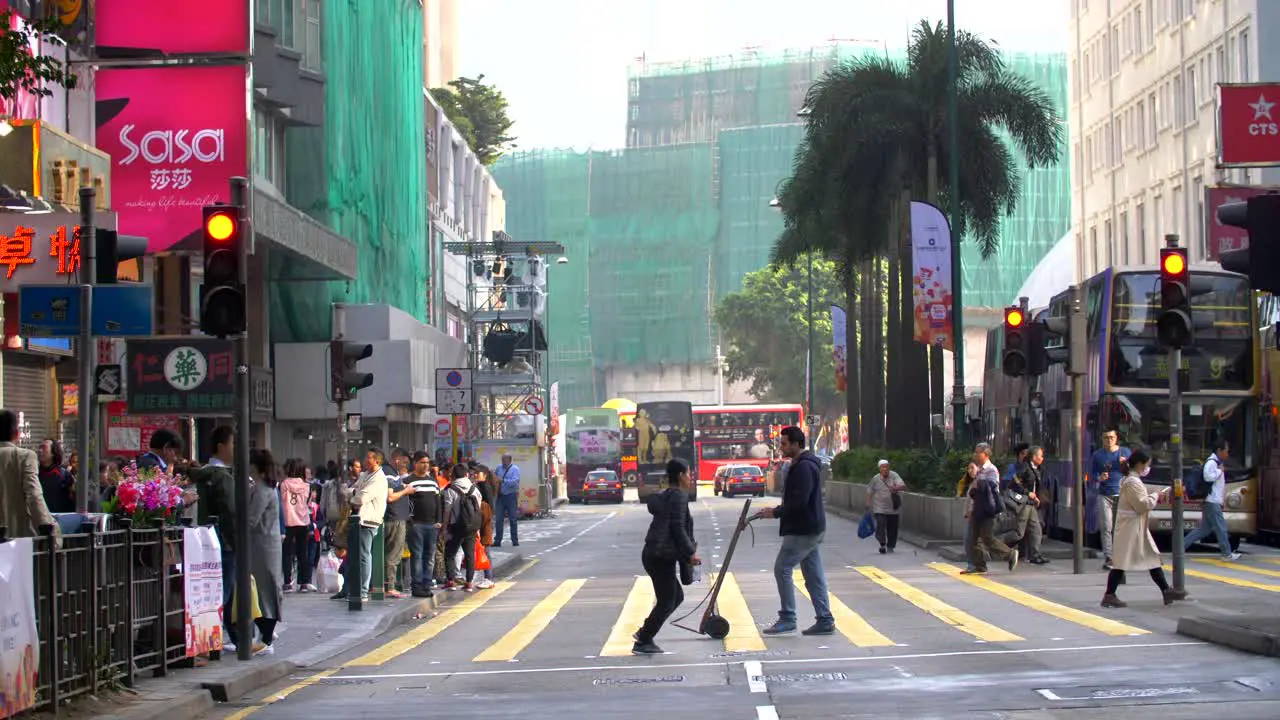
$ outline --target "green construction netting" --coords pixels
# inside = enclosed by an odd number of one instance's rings
[[[271,324],[274,342],[320,341],[330,337],[330,302],[389,304],[426,321],[424,278],[428,276],[425,146],[425,119],[422,92],[423,65],[421,8],[417,0],[366,0],[326,4],[323,51],[326,76],[326,115],[323,130],[290,130],[286,147],[287,199],[356,244],[359,254],[359,276],[352,283],[280,283],[272,287]]]

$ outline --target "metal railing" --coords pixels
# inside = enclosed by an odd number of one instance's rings
[[[182,528],[133,529],[129,520],[115,521],[120,528],[104,531],[87,522],[81,534],[63,534],[59,548],[53,526],[41,527],[41,535],[33,539],[33,578],[40,654],[35,709],[57,710],[78,695],[95,694],[120,686],[132,687],[139,672],[162,676],[175,667],[193,667],[192,659],[186,657]],[[0,527],[0,541],[5,540],[5,528]]]

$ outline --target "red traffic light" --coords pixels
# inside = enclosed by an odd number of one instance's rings
[[[225,241],[233,237],[237,228],[237,221],[230,212],[214,212],[205,219],[205,231],[208,238],[217,241]]]
[[[1023,311],[1019,308],[1007,308],[1005,311],[1005,325],[1011,328],[1017,328],[1022,326],[1025,320]]]
[[[1188,268],[1186,250],[1179,248],[1166,248],[1161,251],[1161,270],[1163,276],[1175,278],[1180,277],[1186,274]]]

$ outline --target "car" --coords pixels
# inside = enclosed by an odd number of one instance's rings
[[[662,492],[668,485],[667,477],[665,472],[650,472],[645,474],[639,487],[639,499],[642,503],[647,501],[648,497]],[[690,502],[697,500],[698,486],[696,480],[695,481],[687,494]]]
[[[597,499],[621,504],[624,500],[624,486],[616,471],[603,469],[589,471],[583,483],[582,499],[583,505]]]
[[[767,489],[767,482],[763,471],[758,467],[751,465],[728,465],[718,468],[715,479],[714,492],[727,498],[731,498],[740,495],[748,495],[763,496]]]

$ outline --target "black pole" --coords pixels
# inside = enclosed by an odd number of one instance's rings
[[[248,331],[233,339],[236,367],[235,450],[233,469],[235,489],[235,501],[238,517],[235,524],[235,616],[237,659],[245,661],[252,659],[252,583],[249,527],[246,518],[250,500],[249,454],[250,436],[250,393],[248,367]],[[248,291],[247,251],[252,231],[248,203],[248,180],[241,177],[234,177],[230,183],[230,199],[232,204],[238,206],[242,233],[239,248],[239,281],[246,295],[246,310]]]
[[[96,478],[96,464],[92,458],[93,445],[91,441],[93,415],[96,410],[92,388],[96,348],[92,334],[92,287],[96,279],[96,231],[95,227],[96,191],[91,186],[79,190],[80,234],[79,246],[80,258],[80,324],[76,350],[78,367],[79,403],[77,426],[77,453],[80,459],[78,475],[75,479],[75,503],[77,512],[83,514],[95,508],[89,508],[90,481]]]

